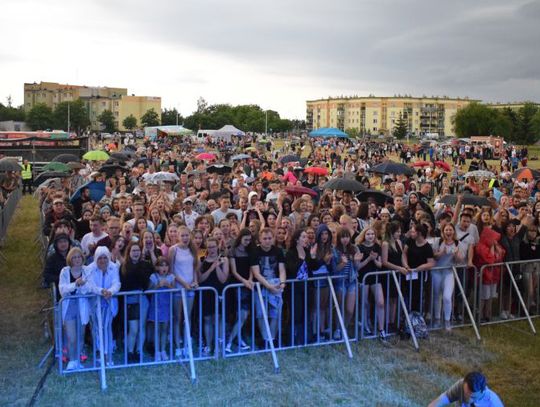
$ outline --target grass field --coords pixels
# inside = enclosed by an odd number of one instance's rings
[[[274,375],[270,354],[200,363],[196,365],[199,380],[197,385],[190,384],[187,366],[175,365],[107,371],[109,389],[104,393],[100,393],[98,373],[84,373],[67,377],[58,376],[55,367],[47,377],[36,404],[46,406],[71,405],[250,405],[345,405],[422,406],[470,369],[480,368],[487,374],[491,386],[498,391],[508,406],[540,406],[540,340],[529,332],[526,323],[515,323],[481,328],[483,343],[477,344],[470,329],[456,329],[449,335],[434,332],[428,341],[421,341],[421,352],[415,352],[409,342],[399,342],[391,348],[385,348],[372,340],[353,344],[354,359],[349,361],[343,345],[282,352],[278,353],[282,373]],[[40,266],[37,248],[33,241],[38,231],[37,201],[24,196],[13,222],[3,252],[9,261],[1,268],[0,303],[0,405],[27,405],[46,369],[38,369],[37,364],[49,345],[43,334],[41,308],[47,301],[47,293],[38,289]],[[537,330],[540,325],[536,319]]]

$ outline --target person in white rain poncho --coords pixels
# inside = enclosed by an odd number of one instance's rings
[[[112,329],[112,322],[118,311],[118,302],[117,298],[113,297],[119,291],[121,287],[119,276],[119,268],[117,264],[109,260],[111,256],[109,250],[105,247],[101,246],[96,249],[94,257],[94,262],[89,265],[92,281],[92,291],[97,295],[101,296],[101,313],[103,328],[103,346],[105,359],[108,365],[112,365],[113,340]],[[93,334],[95,343],[99,346],[99,338],[97,312],[99,310],[97,301],[94,300],[93,307],[92,320]]]

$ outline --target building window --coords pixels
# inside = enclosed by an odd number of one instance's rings
[[[376,118],[373,119],[373,124],[377,124],[377,122],[378,122]]]
[[[117,111],[115,111],[114,114],[117,118],[119,116],[119,112]]]

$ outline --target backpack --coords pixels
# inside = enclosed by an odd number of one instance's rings
[[[410,321],[416,337],[418,339],[428,339],[429,333],[426,322],[423,317],[420,313],[416,311],[409,312]],[[400,335],[402,339],[406,339],[410,338],[411,334],[408,326],[405,319],[404,319],[401,326]]]

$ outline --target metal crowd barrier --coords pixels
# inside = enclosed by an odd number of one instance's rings
[[[513,320],[527,320],[532,332],[536,335],[536,329],[531,319],[540,316],[540,286],[539,282],[540,276],[540,259],[496,263],[482,266],[476,276],[475,283],[479,288],[479,297],[476,306],[479,325],[499,324]],[[490,286],[483,283],[483,274],[490,270],[499,274],[499,282]],[[492,318],[494,304],[499,312],[499,318]],[[485,314],[484,307],[490,307],[488,320],[481,317]],[[536,290],[528,286],[536,281]],[[489,293],[491,298],[484,299]],[[496,304],[492,303],[494,299]],[[506,316],[502,317],[504,312]]]
[[[98,295],[72,295],[61,298],[55,305],[55,332],[56,354],[60,374],[69,374],[82,371],[100,371],[101,377],[102,389],[106,388],[105,370],[129,367],[184,362],[189,362],[191,381],[196,382],[195,361],[218,358],[219,345],[218,336],[218,293],[213,287],[200,287],[194,290],[195,296],[192,314],[188,314],[186,289],[175,289],[119,292],[114,296],[119,302],[118,312],[115,316],[110,313],[111,302]],[[128,306],[135,297],[139,312],[137,323],[134,352],[138,349],[137,360],[129,359],[128,343],[131,330],[135,330],[135,326],[129,324]],[[210,343],[204,343],[203,333],[204,328],[203,295],[206,301],[213,301],[210,321],[215,331]],[[77,301],[77,309],[87,307],[89,317],[88,326],[82,325],[81,312],[77,311],[74,318],[65,320],[64,314],[70,315],[72,301]],[[183,345],[175,351],[175,343],[179,342],[175,336],[175,324],[183,323]],[[77,355],[76,368],[67,370],[65,365],[69,360],[68,356],[70,351]],[[176,321],[175,302],[182,304],[183,310],[183,321]],[[205,352],[206,345],[214,348],[212,353]],[[70,335],[66,334],[69,324],[73,325]],[[149,352],[145,345],[153,344],[153,349]],[[65,346],[68,335],[72,345]],[[88,331],[91,330],[91,339],[86,340]],[[165,350],[160,350],[162,342],[165,342]],[[72,346],[77,346],[74,352]],[[194,325],[192,319],[197,321]]]
[[[21,198],[22,194],[22,190],[19,186],[18,188],[11,192],[8,196],[4,203],[4,206],[0,210],[0,261],[5,263],[6,259],[4,255],[1,250],[5,237],[6,237],[9,224],[12,219],[16,209],[17,205]]]

